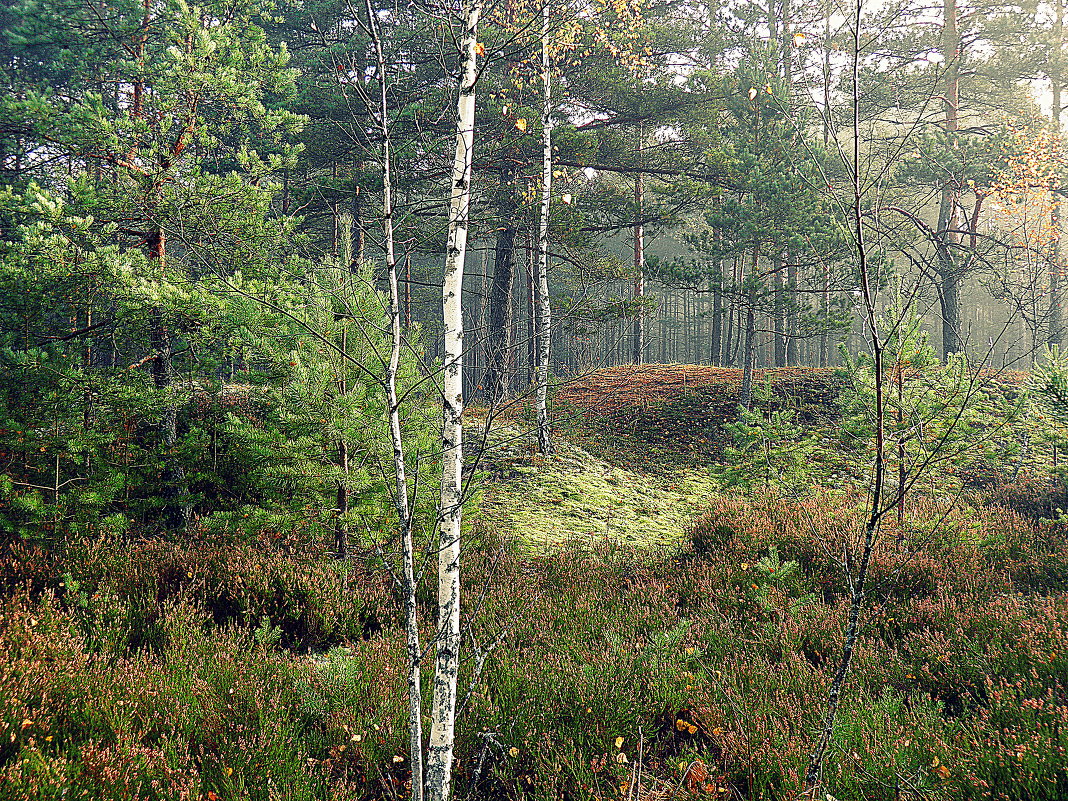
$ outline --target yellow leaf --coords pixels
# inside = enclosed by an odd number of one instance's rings
[[[477,56],[484,56],[486,51],[483,43],[480,42],[475,44],[475,51]]]
[[[621,736],[620,736],[615,739],[615,747],[618,749],[622,747],[624,740],[625,739]]]
[[[517,748],[513,746],[509,750],[509,755],[514,758],[518,756],[519,752],[518,748]]]
[[[230,767],[226,767],[224,770],[226,776],[231,776],[234,770]]]
[[[398,755],[394,755],[392,759],[393,763],[400,763],[404,761],[404,757]]]
[[[793,43],[795,47],[800,47],[804,43],[805,39],[805,34],[800,32],[794,34],[793,39]]]
[[[522,132],[526,132],[527,128],[527,120],[524,118],[518,118],[515,123],[515,127]]]
[[[757,96],[757,90],[751,87],[748,92],[748,99],[751,101],[755,100]]]
[[[774,93],[770,84],[765,84],[765,89],[766,93],[770,95]]]

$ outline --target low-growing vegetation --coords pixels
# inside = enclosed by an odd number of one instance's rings
[[[101,537],[56,551],[14,549],[4,557],[0,684],[0,795],[6,798],[387,798],[405,794],[407,743],[402,630],[382,575],[302,554],[296,546],[207,535],[181,543]],[[715,500],[676,548],[634,549],[612,541],[537,550],[511,548],[482,526],[468,558],[467,580],[477,593],[471,636],[501,639],[459,717],[457,792],[468,798],[612,798],[641,797],[792,798],[797,793],[835,660],[848,591],[838,563],[860,518],[856,499],[817,494],[801,503],[761,494]],[[1035,522],[1000,504],[945,515],[933,505],[911,504],[906,540],[886,539],[871,567],[878,605],[865,626],[826,770],[828,791],[840,798],[1061,798],[1068,790],[1068,589],[1068,543],[1064,523]]]

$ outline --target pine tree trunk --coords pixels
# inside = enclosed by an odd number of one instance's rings
[[[632,359],[634,364],[642,364],[644,356],[645,339],[643,302],[645,291],[645,259],[643,214],[644,214],[644,183],[642,174],[639,170],[635,177],[634,202],[636,215],[633,230],[634,277],[634,300],[636,305],[632,333]],[[642,125],[638,127],[638,150],[640,163]]]
[[[491,403],[497,403],[509,394],[511,387],[510,363],[512,359],[513,289],[515,270],[515,243],[518,206],[512,186],[514,177],[510,170],[501,173],[501,191],[506,198],[501,204],[500,210],[501,218],[494,253],[494,270],[489,299],[487,342],[487,368],[483,386]]]
[[[831,359],[829,334],[826,327],[829,323],[830,312],[829,273],[829,266],[823,265],[823,286],[820,295],[821,324],[823,328],[820,334],[818,359],[820,368],[826,368],[830,365]]]
[[[749,408],[751,404],[756,342],[756,284],[759,265],[759,248],[754,248],[752,256],[752,272],[745,284],[749,285],[745,290],[746,320],[744,338],[743,363],[743,371],[739,403],[742,407]]]
[[[463,452],[463,386],[462,382],[463,324],[462,289],[471,200],[471,177],[474,140],[477,30],[483,0],[464,0],[461,15],[460,49],[462,61],[457,105],[455,157],[452,170],[447,248],[443,280],[443,331],[444,335],[442,473],[439,521],[436,651],[430,733],[425,775],[426,801],[450,801],[454,752],[460,639],[460,577]]]
[[[961,337],[961,318],[960,303],[961,283],[959,275],[951,268],[942,274],[939,296],[940,310],[943,322],[943,349],[942,356],[943,360],[947,360],[951,354],[963,352],[963,341]]]
[[[786,365],[785,309],[784,287],[782,271],[783,267],[781,259],[775,257],[772,261],[774,304],[774,313],[772,318],[774,361],[774,367],[782,367]]]
[[[787,264],[786,286],[787,294],[787,304],[785,320],[786,325],[785,334],[785,360],[786,366],[798,366],[798,293],[797,267],[792,261]]]
[[[739,403],[743,407],[747,408],[751,407],[755,353],[756,327],[755,323],[756,317],[754,292],[750,291],[747,296],[746,321],[744,338],[743,371]]]
[[[712,307],[710,341],[710,364],[717,366],[721,365],[721,350],[723,313],[722,304],[722,296],[718,279],[711,279],[709,286],[712,296]]]
[[[722,361],[724,366],[733,368],[736,364],[738,312],[739,308],[738,290],[739,286],[738,275],[739,258],[735,255],[732,259],[731,293],[727,308],[727,317],[722,352]]]

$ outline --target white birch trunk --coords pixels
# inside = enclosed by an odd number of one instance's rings
[[[416,593],[415,562],[404,445],[401,428],[397,387],[397,376],[402,345],[401,311],[394,238],[394,211],[392,193],[391,146],[387,94],[386,67],[377,18],[369,0],[365,0],[368,26],[375,52],[379,81],[377,120],[381,138],[384,243],[389,287],[389,316],[391,344],[385,379],[389,426],[394,462],[394,500],[402,548],[401,591],[405,623],[408,680],[411,786],[411,801],[423,801],[422,705],[421,674],[422,651],[419,632]]]
[[[456,148],[452,172],[447,247],[443,284],[443,324],[444,332],[442,474],[439,520],[438,569],[438,621],[430,737],[427,755],[425,780],[427,801],[446,801],[450,798],[457,696],[458,660],[460,641],[460,540],[462,507],[463,433],[462,358],[463,340],[462,287],[471,195],[471,177],[474,136],[477,27],[483,0],[463,0],[460,45],[462,64],[457,107]]]
[[[547,278],[548,260],[548,234],[552,179],[552,165],[551,74],[549,36],[549,2],[545,0],[542,9],[541,32],[543,94],[542,123],[543,170],[538,242],[536,330],[536,407],[538,446],[541,454],[548,455],[553,451],[550,433],[547,403],[549,366],[551,346],[551,310]]]

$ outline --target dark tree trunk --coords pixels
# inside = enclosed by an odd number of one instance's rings
[[[722,302],[722,296],[719,290],[718,280],[711,283],[712,297],[711,331],[710,342],[710,364],[717,366],[721,364],[721,344],[723,315]]]
[[[645,255],[643,215],[644,196],[643,177],[639,172],[635,179],[634,199],[637,217],[633,229],[634,284],[633,295],[636,305],[632,331],[632,362],[640,365],[644,359],[645,340],[644,309],[643,304],[645,292]]]
[[[787,266],[787,279],[786,286],[787,290],[785,362],[787,366],[798,366],[798,321],[797,266],[791,263]]]
[[[487,323],[486,371],[483,388],[491,402],[498,402],[509,394],[511,387],[511,370],[513,342],[513,301],[515,270],[515,244],[518,209],[512,185],[512,174],[506,172],[501,175],[501,190],[505,196],[500,206],[501,217],[494,252],[494,270],[488,298]]]
[[[739,400],[739,404],[746,408],[751,407],[756,338],[756,314],[755,310],[756,300],[754,294],[751,290],[747,295],[746,321],[744,338],[743,371]]]
[[[951,354],[963,352],[964,347],[963,338],[961,333],[962,329],[960,304],[961,280],[955,272],[947,271],[942,274],[939,296],[943,335],[942,348],[942,360],[948,359]]]
[[[784,287],[782,271],[782,260],[775,258],[772,266],[773,274],[774,310],[772,321],[772,330],[774,359],[773,366],[782,367],[786,365],[787,355],[786,351],[785,322],[785,306]]]

